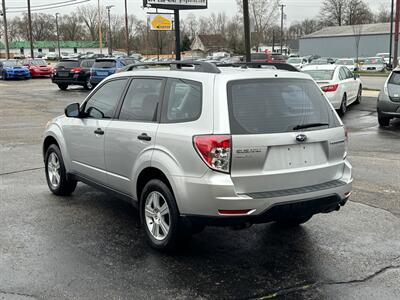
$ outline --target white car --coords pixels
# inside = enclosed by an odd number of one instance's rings
[[[361,71],[374,72],[381,72],[385,70],[386,66],[386,64],[382,57],[369,57],[371,58],[366,58],[363,64],[360,68]]]
[[[381,57],[388,66],[390,63],[389,56],[390,58],[390,53],[378,53],[377,52],[376,57]]]
[[[297,68],[297,69],[301,69],[306,65],[308,64],[308,59],[304,57],[290,57],[287,61],[287,63]]]
[[[351,58],[341,58],[343,59],[338,59],[335,63],[336,65],[345,66],[352,72],[356,71],[357,69],[357,64],[355,60]]]
[[[358,75],[354,75],[347,67],[335,65],[311,65],[303,68],[302,72],[310,75],[317,83],[321,88],[332,105],[342,117],[346,112],[348,106],[353,103],[357,104],[361,102],[362,88],[362,83]]]

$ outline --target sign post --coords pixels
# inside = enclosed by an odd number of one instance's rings
[[[206,9],[208,6],[208,0],[143,0],[143,6],[149,8],[164,9],[173,10],[174,12],[175,41],[175,47],[176,61],[181,59],[180,34],[180,16],[179,10],[202,9]],[[162,26],[161,21],[160,24],[159,26]],[[154,23],[157,25],[157,21]]]

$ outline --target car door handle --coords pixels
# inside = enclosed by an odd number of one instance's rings
[[[151,141],[151,137],[146,134],[147,133],[143,133],[137,137],[139,140],[147,141]]]
[[[97,135],[104,135],[104,131],[100,128],[98,128],[93,132]]]

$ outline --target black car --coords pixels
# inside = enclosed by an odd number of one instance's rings
[[[90,82],[90,71],[93,64],[94,60],[90,59],[80,60],[75,60],[69,59],[67,60],[62,60],[54,67],[54,71],[52,77],[52,82],[58,85],[61,90],[66,90],[69,85],[79,85],[84,87],[85,89],[90,90],[94,87],[92,85]]]

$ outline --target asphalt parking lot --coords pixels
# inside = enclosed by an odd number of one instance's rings
[[[174,255],[156,253],[146,245],[144,234],[136,225],[137,213],[131,206],[83,184],[79,185],[73,196],[62,198],[53,196],[47,188],[41,154],[41,135],[45,125],[49,119],[62,113],[66,104],[83,101],[88,92],[79,87],[62,92],[46,78],[26,81],[0,81],[0,299],[250,299],[400,299],[400,121],[394,121],[389,129],[379,129],[375,109],[376,98],[365,96],[361,104],[351,107],[344,120],[350,131],[350,147],[349,156],[354,168],[354,192],[349,203],[338,212],[316,216],[306,224],[296,229],[282,229],[274,224],[258,225],[238,232],[228,228],[208,228],[185,245],[182,250]]]

